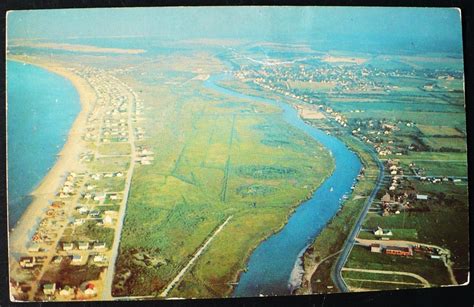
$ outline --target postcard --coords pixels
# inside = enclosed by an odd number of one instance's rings
[[[7,12],[7,105],[9,268],[10,300],[15,301],[76,301],[143,300],[280,296],[440,287],[468,284],[469,276],[467,145],[461,12],[457,8],[236,6],[232,7],[182,7],[16,10]]]

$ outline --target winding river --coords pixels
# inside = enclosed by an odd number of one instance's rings
[[[332,155],[335,161],[335,169],[331,176],[316,190],[310,199],[302,203],[289,218],[288,222],[281,231],[271,236],[256,248],[249,259],[246,272],[241,274],[239,282],[234,291],[233,296],[238,297],[244,297],[264,295],[288,295],[301,284],[302,270],[300,257],[309,245],[325,226],[330,219],[336,214],[342,203],[344,196],[349,194],[362,165],[356,154],[351,151],[340,140],[305,123],[299,116],[296,110],[288,104],[264,98],[247,95],[217,85],[216,81],[231,77],[230,73],[211,76],[205,83],[206,87],[225,95],[271,104],[282,109],[282,117],[289,124],[304,132],[323,145]]]

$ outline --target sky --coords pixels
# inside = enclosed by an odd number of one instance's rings
[[[168,39],[214,38],[260,40],[287,42],[300,42],[337,41],[341,43],[361,45],[382,44],[405,48],[418,47],[434,51],[443,50],[462,50],[461,24],[460,13],[457,9],[445,8],[377,8],[349,7],[266,7],[179,7],[157,8],[108,8],[14,11],[7,15],[7,34],[9,40],[18,38],[59,40],[74,37],[149,36]]]

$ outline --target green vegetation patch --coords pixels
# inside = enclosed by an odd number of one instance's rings
[[[129,143],[114,143],[110,144],[101,144],[97,149],[100,155],[127,155],[131,153],[131,147]]]
[[[348,278],[353,279],[361,279],[381,281],[399,282],[412,283],[417,283],[421,285],[423,284],[419,280],[411,276],[396,274],[383,274],[370,272],[348,271],[345,270],[341,272],[344,279]]]
[[[426,137],[422,138],[423,142],[433,150],[449,152],[449,151],[460,152],[466,152],[467,148],[466,138],[452,137]]]
[[[75,228],[74,237],[77,240],[95,240],[106,243],[106,247],[109,248],[112,246],[114,234],[114,229],[101,226],[97,224],[97,220],[90,220],[82,225]]]
[[[364,289],[379,290],[393,290],[404,289],[421,288],[424,286],[421,284],[417,285],[409,284],[402,284],[386,282],[373,280],[374,281],[368,280],[359,280],[349,278],[345,280],[348,286],[352,288]]]
[[[416,241],[418,238],[418,233],[416,229],[403,229],[397,228],[399,229],[390,229],[391,232],[392,230],[393,235],[391,236],[383,236],[389,238],[393,240],[407,240]],[[362,239],[377,239],[381,237],[379,237],[374,235],[373,232],[363,231],[361,231],[358,237]]]
[[[242,197],[251,196],[265,196],[272,193],[277,190],[276,188],[271,186],[258,184],[251,184],[247,185],[243,185],[239,186],[236,190],[237,194],[241,195]]]
[[[239,176],[244,177],[258,179],[272,179],[293,178],[298,175],[298,171],[296,169],[288,167],[273,166],[265,165],[248,165],[244,166],[240,166],[234,169],[236,174]]]
[[[226,101],[218,104],[216,106],[220,108],[235,108],[244,107],[248,105],[247,103],[241,102],[230,101]]]
[[[55,282],[59,285],[56,286],[62,288],[66,285],[72,287],[79,287],[84,281],[98,280],[101,272],[102,268],[93,265],[73,266],[68,264],[68,261],[63,261],[59,268],[54,267],[46,272],[45,273],[42,278],[42,282]]]
[[[103,158],[97,159],[91,163],[91,168],[93,171],[100,172],[113,172],[124,171],[128,169],[130,161],[130,157],[106,157],[108,158]]]
[[[107,191],[116,192],[124,190],[125,186],[125,178],[123,177],[113,177],[109,178],[101,178],[100,180],[92,182],[91,183],[96,186],[97,190],[102,191]]]
[[[464,133],[453,127],[449,126],[444,126],[426,125],[422,125],[418,124],[416,127],[426,136],[445,136],[464,137]]]

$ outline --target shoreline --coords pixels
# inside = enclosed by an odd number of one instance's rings
[[[57,155],[57,160],[40,182],[29,195],[33,198],[31,202],[18,220],[15,225],[10,225],[7,220],[9,229],[8,236],[8,244],[10,251],[10,257],[27,252],[27,247],[32,235],[41,219],[42,213],[49,207],[49,202],[53,200],[64,179],[66,172],[82,170],[79,161],[78,156],[85,148],[85,143],[82,139],[82,132],[84,131],[88,114],[92,108],[92,104],[95,100],[96,96],[94,91],[86,81],[70,71],[65,67],[59,64],[29,57],[10,56],[6,59],[39,67],[68,80],[73,85],[79,96],[81,108],[70,129],[65,143]]]
[[[317,190],[324,182],[328,178],[331,176],[334,171],[335,167],[334,166],[330,173],[322,180],[320,184],[316,187],[302,200],[298,202],[291,206],[286,220],[282,222],[280,226],[271,233],[265,237],[254,246],[250,249],[248,255],[245,255],[244,260],[245,258],[245,266],[236,271],[232,278],[231,283],[239,283],[242,274],[248,270],[248,264],[253,253],[261,244],[267,240],[272,236],[282,231],[284,227],[288,224],[288,222],[291,217],[295,212],[304,202],[308,201]],[[237,285],[235,284],[230,287],[229,295],[225,296],[229,298],[233,297],[238,298],[242,296],[233,296],[236,289]],[[302,249],[306,251],[306,248]],[[297,261],[298,257],[295,261]]]

